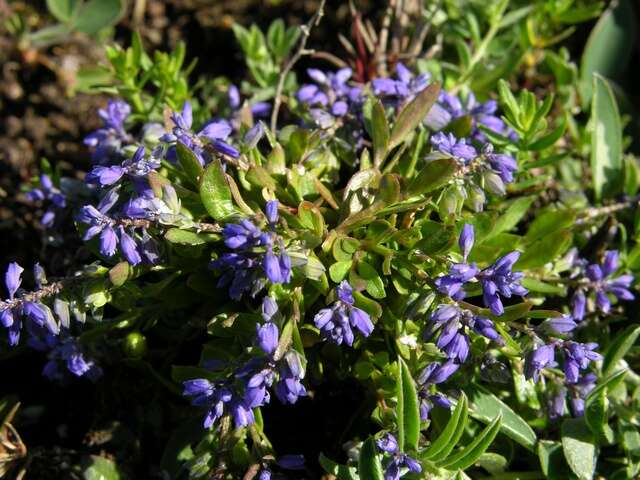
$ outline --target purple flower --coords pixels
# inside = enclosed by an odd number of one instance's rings
[[[587,368],[592,361],[598,361],[602,359],[601,355],[594,351],[598,346],[597,342],[584,344],[571,341],[565,341],[562,347],[564,355],[564,360],[563,369],[568,383],[577,383],[579,379],[579,371]]]
[[[510,298],[513,294],[521,296],[524,296],[529,292],[518,283],[523,276],[523,272],[512,272],[513,266],[520,256],[520,252],[514,251],[500,258],[491,266],[483,270],[478,274],[483,290],[483,298],[485,306],[489,307],[491,311],[494,315],[503,315],[504,309],[500,296]]]
[[[98,113],[103,121],[104,126],[88,135],[84,140],[85,145],[93,148],[92,159],[96,164],[105,164],[118,157],[122,144],[131,141],[125,129],[124,124],[131,112],[130,106],[125,102],[121,100],[109,100],[106,109],[101,109]]]
[[[268,280],[272,283],[289,283],[292,275],[291,261],[282,240],[275,231],[275,223],[269,223],[270,231],[264,231],[260,229],[250,220],[245,219],[238,224],[227,224],[223,230],[223,236],[226,246],[237,252],[231,253],[224,253],[216,260],[211,263],[211,267],[225,271],[218,283],[219,286],[230,284],[229,293],[232,299],[240,299],[243,294],[250,291],[254,295],[262,289]],[[272,201],[267,204],[268,215],[277,221],[277,204]],[[257,252],[256,247],[263,247]]]
[[[160,140],[167,143],[174,143],[179,141],[192,151],[203,166],[206,162],[206,152],[205,147],[209,146],[217,153],[235,158],[239,157],[240,153],[236,148],[227,143],[227,139],[232,131],[232,126],[225,120],[213,120],[208,123],[198,132],[194,134],[191,130],[193,118],[191,106],[189,102],[185,102],[181,112],[173,112],[172,119],[175,125],[173,129],[172,133],[163,135]],[[173,150],[170,155],[172,157],[176,154]]]
[[[541,326],[542,329],[550,332],[556,334],[565,334],[569,333],[575,329],[577,325],[571,316],[567,315],[562,315],[562,316],[549,319],[544,322]]]
[[[423,421],[427,420],[430,412],[434,405],[449,409],[452,403],[443,395],[434,391],[432,386],[436,385],[445,381],[458,370],[459,365],[452,360],[449,360],[441,365],[437,363],[432,363],[425,367],[419,376],[417,381],[418,387],[418,394],[420,401],[420,414]]]
[[[182,395],[192,397],[192,404],[195,406],[205,407],[207,410],[204,421],[204,428],[209,429],[219,419],[224,415],[229,415],[233,418],[236,428],[247,426],[255,421],[251,407],[240,397],[228,387],[220,383],[214,383],[206,379],[196,379],[183,382],[184,390]]]
[[[261,349],[268,355],[273,354],[277,347],[278,343],[279,334],[277,326],[273,322],[268,322],[261,326],[257,324],[257,332],[258,344]]]
[[[402,452],[399,451],[398,443],[394,436],[389,433],[387,433],[375,442],[379,450],[391,457],[388,462],[385,471],[385,480],[398,480],[400,477],[400,473],[401,469],[405,468],[414,473],[420,473],[422,469],[421,465],[416,460]]]
[[[20,286],[22,281],[21,276],[24,270],[19,264],[15,262],[11,262],[8,266],[5,275],[5,285],[8,293],[9,299],[13,300],[15,294]]]
[[[40,186],[27,192],[27,198],[32,201],[38,201],[49,200],[51,203],[49,207],[44,214],[41,220],[41,224],[47,228],[52,227],[56,219],[57,211],[63,210],[66,206],[67,202],[65,194],[60,191],[53,183],[53,182],[49,176],[45,174],[40,174]]]
[[[424,333],[425,341],[431,338],[440,332],[435,345],[440,349],[451,359],[464,364],[469,353],[469,341],[466,330],[470,328],[475,332],[489,339],[501,343],[502,339],[495,329],[493,322],[487,318],[475,315],[468,310],[460,308],[457,304],[441,304],[431,315]]]
[[[576,382],[569,385],[571,392],[570,399],[570,403],[573,414],[576,418],[584,415],[585,399],[588,395],[595,387],[597,378],[595,374],[591,373],[586,373]]]
[[[321,309],[314,317],[314,323],[320,330],[321,334],[324,338],[333,342],[339,345],[345,343],[350,346],[353,344],[354,339],[353,328],[357,329],[363,336],[368,337],[372,332],[374,327],[368,314],[362,310],[354,306],[354,301],[352,288],[346,281],[342,281],[336,289],[338,300],[329,308]]]
[[[361,88],[349,86],[347,82],[351,78],[352,72],[350,68],[343,68],[334,73],[329,72],[325,73],[320,70],[311,68],[307,70],[308,75],[316,83],[303,85],[298,91],[296,95],[297,99],[302,103],[310,107],[315,107],[316,114],[313,118],[324,128],[322,124],[327,122],[318,121],[317,115],[321,113],[328,116],[328,121],[332,122],[333,117],[343,117],[358,104],[361,94]]]
[[[85,377],[92,381],[96,381],[101,377],[103,372],[96,362],[94,358],[89,355],[76,338],[66,335],[62,336],[47,335],[47,340],[46,342],[50,349],[48,355],[48,361],[43,370],[43,375],[50,380],[61,381],[65,380],[65,374],[61,367],[62,366],[66,367],[66,371],[77,377]]]
[[[304,386],[301,382],[305,374],[299,354],[294,350],[290,350],[283,356],[283,361],[279,362],[278,367],[279,380],[276,385],[276,394],[279,400],[283,403],[287,403],[292,404],[296,403],[299,397],[306,396],[307,392]]]
[[[134,266],[139,264],[142,262],[142,258],[138,250],[137,244],[131,236],[126,233],[123,227],[120,227],[120,246],[122,253],[125,258],[130,264]]]
[[[465,139],[458,140],[452,133],[448,133],[438,132],[431,137],[431,142],[435,149],[439,151],[450,155],[461,160],[466,164],[472,161],[478,155],[476,149],[472,146],[467,144]]]
[[[430,75],[427,73],[414,76],[412,72],[401,63],[396,64],[396,79],[386,78],[379,78],[372,80],[371,84],[374,94],[382,99],[385,104],[397,109],[407,102],[412,100],[418,93],[428,86]]]
[[[575,262],[581,270],[578,280],[581,285],[575,292],[572,298],[572,315],[578,322],[585,317],[587,303],[586,299],[588,295],[595,297],[595,304],[602,313],[609,313],[611,306],[610,295],[619,300],[632,301],[635,297],[630,289],[635,278],[631,275],[625,274],[614,278],[613,275],[618,267],[618,259],[619,255],[616,250],[606,251],[602,265],[594,264],[585,265],[586,262]]]
[[[547,367],[556,365],[555,358],[555,345],[551,344],[552,345],[544,345],[532,351],[527,357],[525,361],[525,377],[528,379],[532,379],[536,384],[541,370]]]
[[[550,419],[554,420],[560,418],[564,416],[565,408],[565,404],[566,390],[561,387],[557,387],[553,393],[549,395],[547,403],[549,414]]]
[[[471,264],[462,263],[458,264],[453,264],[450,268],[449,274],[437,278],[434,283],[439,292],[450,297],[455,300],[462,300],[467,295],[464,289],[464,285],[474,279],[479,272],[479,270],[474,262]]]
[[[459,245],[460,249],[463,254],[463,258],[466,263],[467,258],[473,247],[474,243],[474,230],[473,225],[469,224],[465,224],[462,229],[459,239]]]

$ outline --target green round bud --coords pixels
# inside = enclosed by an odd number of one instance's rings
[[[146,354],[147,348],[147,344],[146,337],[141,333],[136,331],[128,334],[124,341],[123,349],[126,356],[132,358],[142,358]]]

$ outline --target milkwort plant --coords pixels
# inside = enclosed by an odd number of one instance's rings
[[[451,69],[451,58],[403,63],[379,58],[375,78],[368,82],[345,61],[335,69],[322,64],[297,74],[292,70],[323,10],[300,30],[275,21],[265,36],[257,27],[236,29],[253,81],[219,90],[221,109],[211,112],[186,85],[182,50],[149,58],[136,35],[131,48],[110,47],[114,89],[122,94],[98,113],[104,126],[84,139],[93,161],[82,196],[66,195],[61,181],[42,173],[28,198],[48,205],[41,224],[48,229],[72,228],[57,220],[66,214],[96,260],[66,277],[49,279],[37,262],[27,284],[23,267],[12,261],[6,268],[0,314],[8,349],[25,344],[46,354],[42,374],[53,382],[103,381],[130,362],[152,373],[160,387],[183,397],[174,407],[182,412],[160,466],[170,478],[320,478],[321,472],[337,479],[462,478],[633,478],[640,474],[636,340],[640,333],[633,316],[640,252],[638,162],[631,154],[623,157],[621,121],[609,82],[596,73],[578,86],[565,83],[577,66],[549,49],[549,67],[561,91],[556,99],[547,87],[541,98],[500,78],[481,89],[476,78],[501,44],[514,32],[499,33],[505,25],[527,25],[563,15],[596,16],[601,6],[567,7],[562,12],[501,2],[469,21],[472,39],[443,30],[460,51],[460,64]],[[308,441],[278,443],[295,408],[311,417],[346,419],[340,430],[312,431],[296,424],[295,438],[322,437],[311,450]],[[325,411],[321,391],[345,385],[359,384],[359,403],[341,402],[339,411]],[[572,115],[581,108],[590,113],[590,131]],[[148,79],[165,86],[154,96],[145,90]],[[197,364],[179,363],[195,349],[201,354]],[[435,14],[456,18],[451,6],[440,6]],[[577,91],[592,102],[575,104]],[[576,178],[589,186],[576,192]]]

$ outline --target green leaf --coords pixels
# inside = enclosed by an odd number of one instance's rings
[[[361,448],[358,469],[358,473],[361,480],[384,480],[384,476],[380,459],[377,455],[375,441],[370,435],[364,442]]]
[[[181,142],[179,140],[176,144],[176,152],[178,160],[184,171],[193,185],[198,185],[198,180],[203,171],[203,168],[193,151]]]
[[[469,396],[471,416],[487,424],[499,414],[502,416],[501,431],[506,435],[518,443],[533,452],[537,439],[536,434],[524,419],[517,414],[506,404],[493,394],[481,387],[474,386],[466,390]]]
[[[398,116],[396,121],[391,131],[389,142],[389,148],[392,149],[404,141],[407,137],[424,119],[436,101],[440,92],[440,84],[436,82],[430,85],[419,93],[410,103],[405,106]]]
[[[600,17],[596,25],[591,32],[587,41],[582,55],[580,68],[581,92],[583,99],[583,105],[587,105],[591,99],[592,93],[592,75],[596,73],[610,79],[616,79],[627,69],[633,50],[634,39],[636,31],[635,18],[635,13],[630,0],[621,0],[612,3],[610,7]]]
[[[413,181],[409,184],[407,188],[409,195],[418,195],[428,193],[448,183],[457,170],[457,164],[455,160],[451,158],[442,158],[425,163],[425,167],[421,170]]]
[[[555,129],[540,138],[527,146],[527,149],[533,151],[538,151],[543,150],[550,147],[556,143],[564,134],[567,127],[567,123],[566,116],[562,116],[558,124]]]
[[[603,198],[611,197],[622,190],[623,181],[622,144],[622,128],[617,103],[608,82],[598,74],[594,74],[593,81],[593,94],[591,112],[592,131],[591,136],[591,159],[592,181],[596,200],[599,201]]]
[[[557,231],[542,238],[530,245],[526,247],[524,252],[516,263],[514,268],[519,269],[529,269],[538,268],[555,259],[565,251],[570,246],[572,237],[570,232],[564,230]]]
[[[608,408],[609,404],[605,391],[601,391],[589,404],[585,406],[584,418],[587,425],[597,438],[603,440],[607,443],[613,441],[613,432],[608,423]]]
[[[455,447],[463,432],[466,425],[468,412],[468,403],[466,395],[462,393],[450,418],[442,432],[421,457],[423,460],[444,460]]]
[[[525,236],[525,241],[531,243],[535,240],[543,238],[555,231],[571,227],[575,221],[575,212],[567,209],[559,209],[555,210],[546,210],[538,215],[531,224]]]
[[[90,458],[89,464],[84,468],[82,473],[84,480],[120,480],[124,478],[115,463],[103,457],[92,455]]]
[[[419,226],[422,239],[413,246],[428,255],[433,255],[447,251],[455,243],[457,236],[453,226],[447,226],[431,220],[424,220]]]
[[[572,470],[580,480],[591,480],[594,476],[597,460],[597,450],[594,437],[585,422],[583,418],[570,419],[570,418],[563,421],[561,429],[563,453],[568,464]]]
[[[223,220],[228,218],[236,213],[232,200],[232,195],[226,179],[226,175],[219,160],[215,158],[205,169],[200,182],[200,194],[203,204],[210,215],[216,220]]]
[[[398,426],[398,442],[400,451],[413,451],[417,450],[420,431],[420,416],[418,398],[414,381],[408,368],[405,362],[399,356],[398,361],[398,372],[396,382],[396,391],[397,399],[396,414]]]
[[[174,244],[195,246],[196,245],[201,245],[218,239],[218,236],[206,233],[198,233],[177,228],[172,228],[165,233],[165,239]]]
[[[533,196],[521,197],[512,202],[508,207],[496,220],[495,225],[486,238],[490,238],[502,232],[507,232],[514,228],[524,216],[535,199],[534,195]]]
[[[459,469],[463,470],[474,464],[478,459],[487,449],[491,444],[500,430],[502,417],[499,413],[488,426],[482,432],[481,431],[471,443],[443,462],[439,462],[437,465],[451,470],[455,470]]]
[[[77,12],[80,5],[79,0],[47,0],[46,2],[47,8],[52,15],[58,20],[64,23],[69,23],[73,19]]]
[[[333,264],[329,267],[329,276],[333,282],[338,283],[342,281],[346,277],[350,270],[353,264],[352,260],[347,260],[343,261],[340,261]]]
[[[614,390],[624,379],[627,372],[626,369],[615,373],[603,380],[599,381],[597,385],[588,395],[585,401],[585,408],[587,408],[591,402],[595,400],[599,396],[601,392]]]
[[[373,298],[378,299],[385,298],[386,294],[383,281],[382,280],[376,269],[369,264],[363,261],[358,263],[357,271],[358,269],[358,274],[362,279],[366,280],[366,290]]]
[[[569,469],[563,456],[561,443],[544,440],[541,440],[538,444],[537,452],[540,462],[541,469],[546,478],[550,480],[566,480],[569,478],[574,478]]]
[[[76,18],[74,25],[75,29],[87,34],[92,35],[97,33],[104,28],[115,24],[120,16],[123,8],[123,4],[121,0],[89,0],[81,9]]]
[[[369,105],[369,117],[365,123],[367,130],[373,141],[374,164],[379,166],[386,156],[390,137],[389,127],[385,112],[380,100],[374,97],[369,97],[367,102]]]
[[[356,469],[348,466],[339,464],[333,461],[328,458],[322,453],[320,453],[319,458],[319,462],[320,464],[326,472],[334,476],[339,480],[359,480]]]
[[[640,326],[630,326],[618,335],[612,343],[608,347],[603,359],[602,368],[603,376],[607,377],[613,374],[618,363],[622,359],[635,343],[640,335]]]

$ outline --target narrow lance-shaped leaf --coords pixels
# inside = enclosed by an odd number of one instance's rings
[[[376,451],[376,447],[374,439],[370,435],[364,442],[360,454],[358,469],[358,472],[360,479],[375,480],[384,480],[382,467],[380,459]]]
[[[497,397],[491,393],[479,387],[474,387],[467,390],[469,396],[471,407],[471,415],[475,418],[485,423],[488,423],[499,414],[502,416],[501,428],[503,433],[533,452],[537,439],[536,435],[527,422]]]
[[[640,335],[640,326],[631,326],[618,335],[608,348],[604,356],[602,367],[603,376],[607,377],[613,373],[616,366],[621,359],[622,359],[635,343]]]
[[[472,442],[454,455],[444,461],[439,463],[439,466],[452,470],[460,469],[463,470],[474,464],[477,460],[489,447],[500,430],[502,418],[500,413]]]
[[[414,381],[406,364],[401,358],[398,358],[398,373],[396,385],[396,391],[398,399],[396,410],[398,426],[398,437],[399,447],[401,451],[417,449],[420,430],[420,416],[418,398]]]
[[[456,445],[464,431],[466,425],[468,412],[468,403],[466,395],[462,393],[450,418],[440,435],[433,442],[426,452],[421,458],[427,460],[442,460],[446,458]]]
[[[440,84],[436,82],[430,85],[423,90],[408,104],[403,109],[400,113],[391,131],[389,142],[389,148],[392,149],[404,141],[407,137],[424,119],[436,101],[440,92]]]
[[[617,104],[613,93],[607,81],[599,75],[595,74],[593,80],[593,93],[591,113],[592,130],[591,143],[591,159],[592,181],[596,200],[600,201],[603,198],[609,197],[621,191],[623,183],[622,140],[622,128]]]

